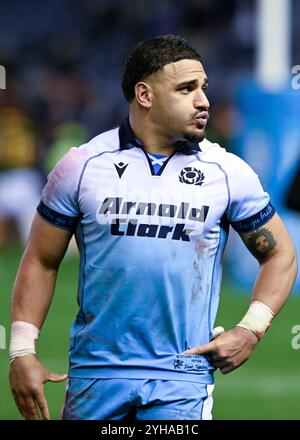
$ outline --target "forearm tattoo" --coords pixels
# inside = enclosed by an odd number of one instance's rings
[[[250,233],[246,239],[246,243],[249,250],[259,261],[261,261],[268,257],[271,251],[276,247],[277,243],[271,231],[265,228],[262,228],[257,230]]]

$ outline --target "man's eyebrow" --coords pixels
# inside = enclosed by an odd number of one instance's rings
[[[199,80],[198,79],[194,79],[189,81],[185,81],[183,82],[178,84],[179,87],[190,85],[196,84]],[[208,79],[209,78],[205,77],[203,79],[203,86],[207,86],[208,84]]]

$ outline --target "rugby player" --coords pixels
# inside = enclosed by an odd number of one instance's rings
[[[43,390],[44,382],[65,380],[66,376],[48,372],[36,356],[35,346],[54,293],[57,273],[71,237],[75,234],[80,254],[78,293],[79,309],[71,329],[69,354],[70,364],[63,419],[124,419],[133,414],[137,419],[211,419],[213,373],[217,367],[225,374],[244,364],[288,298],[296,275],[297,267],[295,250],[288,233],[254,171],[241,159],[205,137],[205,129],[209,116],[209,103],[206,93],[208,80],[200,54],[182,37],[167,35],[139,43],[133,50],[126,63],[122,83],[124,94],[129,104],[129,115],[118,127],[103,133],[78,148],[72,148],[59,162],[48,177],[15,282],[12,303],[12,329],[10,351],[10,379],[12,391],[19,410],[26,419],[50,418]],[[249,307],[244,316],[236,316],[237,325],[213,338],[213,329],[219,301],[223,254],[230,224],[259,263],[259,273],[253,289]],[[265,237],[268,245],[262,249],[261,242]]]

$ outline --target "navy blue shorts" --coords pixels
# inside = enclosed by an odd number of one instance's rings
[[[212,395],[214,385],[200,384],[196,382],[167,380],[131,379],[104,379],[70,378],[67,386],[65,403],[62,413],[63,420],[120,420],[128,418],[140,420],[208,420],[212,418],[211,413],[213,400]]]

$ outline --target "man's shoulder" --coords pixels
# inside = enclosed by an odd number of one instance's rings
[[[58,165],[63,164],[63,166],[74,170],[78,169],[82,169],[88,161],[95,157],[99,156],[106,152],[112,152],[119,149],[119,139],[118,128],[115,128],[104,132],[96,136],[89,141],[83,144],[76,147],[73,147],[66,153],[58,164]]]
[[[200,156],[200,160],[206,162],[211,162],[216,164],[223,168],[230,173],[230,170],[238,170],[241,166],[242,168],[246,167],[248,168],[249,166],[243,159],[233,153],[226,150],[226,148],[221,146],[217,143],[209,140],[206,138],[199,144],[201,149]]]
[[[78,147],[77,148],[80,153],[85,153],[84,155],[87,157],[97,156],[107,151],[113,151],[118,149],[120,144],[119,137],[119,127],[103,132],[93,138],[88,142]]]
[[[68,182],[77,181],[79,176],[81,175],[89,161],[94,158],[101,155],[102,153],[109,152],[118,151],[119,147],[119,143],[118,128],[116,128],[102,133],[93,138],[88,142],[79,146],[71,148],[59,161],[53,169],[50,175],[57,180],[64,180],[64,178],[68,178]]]

